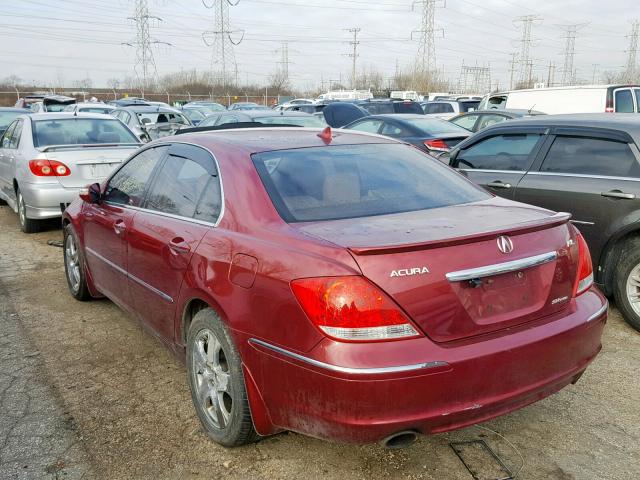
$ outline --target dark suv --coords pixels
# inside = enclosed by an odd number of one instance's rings
[[[462,142],[450,153],[450,165],[458,169],[472,180],[500,196],[558,211],[567,211],[573,214],[572,222],[581,230],[590,247],[597,282],[605,294],[614,296],[617,304],[629,324],[640,331],[640,149],[640,118],[634,114],[603,114],[543,116],[507,122],[490,127]]]

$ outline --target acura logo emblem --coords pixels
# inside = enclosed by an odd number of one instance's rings
[[[511,239],[507,236],[501,236],[497,238],[497,245],[499,250],[504,254],[508,254],[512,252],[513,250],[513,243]]]

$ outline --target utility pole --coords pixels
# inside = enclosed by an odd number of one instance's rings
[[[549,63],[548,72],[547,83],[547,87],[552,87],[555,81],[555,71],[556,67],[555,62],[551,61]]]
[[[413,40],[413,33],[419,33],[420,35],[416,66],[417,71],[425,75],[433,73],[436,69],[435,34],[440,32],[444,37],[444,29],[435,27],[435,10],[439,7],[446,8],[446,0],[415,0],[412,5],[413,10],[417,4],[422,4],[422,12],[421,29],[412,32],[411,37]]]
[[[233,47],[241,43],[244,36],[244,30],[233,30],[230,28],[229,13],[229,6],[236,6],[240,0],[238,0],[234,3],[230,0],[212,0],[212,4],[207,4],[205,0],[202,0],[205,7],[212,10],[214,19],[213,29],[202,33],[202,37],[205,45],[212,47],[212,54],[210,78],[211,86],[216,85],[226,87],[231,83],[231,75],[237,68]],[[232,38],[232,34],[241,33],[241,38],[236,43]]]
[[[345,55],[352,58],[352,67],[351,86],[355,91],[356,87],[357,79],[356,62],[357,56],[358,58],[357,48],[360,43],[357,38],[361,28],[357,27],[346,30],[353,35],[353,40],[346,42],[353,46],[353,52]]]
[[[565,36],[563,37],[566,41],[564,51],[563,49],[564,63],[562,73],[562,85],[565,86],[574,84],[576,80],[574,66],[575,44],[577,33],[579,29],[587,25],[586,23],[584,24],[575,24],[559,26],[565,30]]]
[[[510,74],[510,83],[509,90],[513,90],[513,86],[514,74],[516,72],[517,56],[517,52],[513,52],[509,55],[511,55],[510,68],[509,70]]]
[[[638,42],[640,35],[640,20],[634,20],[632,24],[632,29],[631,34],[627,36],[629,39],[629,48],[627,52],[627,62],[624,77],[625,81],[630,83],[637,81],[637,60]]]
[[[160,22],[162,19],[156,16],[149,15],[148,0],[136,0],[134,14],[130,19],[134,21],[136,26],[136,39],[122,44],[136,48],[136,60],[134,68],[135,74],[142,92],[146,89],[152,88],[158,84],[158,74],[153,52],[152,46],[157,45],[165,45],[170,46],[170,43],[157,40],[151,37],[150,30],[150,23],[154,21]]]
[[[522,34],[520,42],[520,54],[519,58],[520,62],[520,68],[519,81],[521,85],[526,83],[529,88],[532,76],[532,67],[533,63],[530,57],[530,53],[532,42],[532,27],[534,23],[543,21],[542,17],[537,15],[525,15],[515,19],[514,23],[522,23]]]

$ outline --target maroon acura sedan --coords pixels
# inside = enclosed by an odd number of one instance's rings
[[[528,405],[576,381],[601,348],[601,336],[607,313],[607,300],[592,286],[593,276],[587,245],[565,215],[495,197],[413,147],[384,137],[344,131],[320,133],[307,129],[270,128],[190,133],[153,142],[142,148],[101,185],[94,184],[64,213],[65,263],[70,293],[80,301],[104,295],[150,327],[185,359],[193,403],[204,428],[216,442],[233,447],[286,429],[321,438],[360,443],[381,441],[388,446],[405,446],[419,433],[442,432],[474,424]]]

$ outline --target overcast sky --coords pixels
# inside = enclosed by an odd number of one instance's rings
[[[392,76],[398,63],[402,70],[415,62],[417,42],[411,40],[411,32],[420,28],[420,4],[412,11],[411,0],[240,0],[238,5],[230,8],[230,27],[245,31],[244,40],[235,48],[240,80],[263,83],[281,58],[277,50],[285,40],[289,42],[290,76],[294,85],[302,89],[318,87],[321,78],[349,80],[351,65],[348,28],[361,27],[358,69],[374,67],[386,76]],[[469,65],[490,65],[493,84],[508,88],[510,53],[519,50],[520,26],[512,21],[518,16],[536,14],[543,18],[533,26],[532,54],[535,73],[546,78],[548,63],[553,60],[561,69],[564,44],[562,24],[587,23],[578,32],[575,60],[578,78],[591,81],[595,64],[598,73],[620,69],[625,65],[632,19],[638,7],[630,0],[581,0],[536,2],[519,0],[446,0],[446,7],[436,10],[436,24],[444,29],[444,35],[436,40],[437,63],[451,79],[457,79],[463,61]],[[74,80],[89,77],[95,86],[105,86],[107,78],[132,76],[135,57],[135,49],[120,44],[135,39],[135,27],[129,19],[133,12],[134,0],[0,0],[0,30],[3,40],[0,50],[3,77],[14,75],[30,81],[71,85]],[[202,41],[202,31],[212,29],[213,13],[198,0],[149,0],[150,13],[163,19],[152,31],[152,37],[172,44],[155,50],[155,60],[160,74],[187,69],[208,70],[212,52]]]

